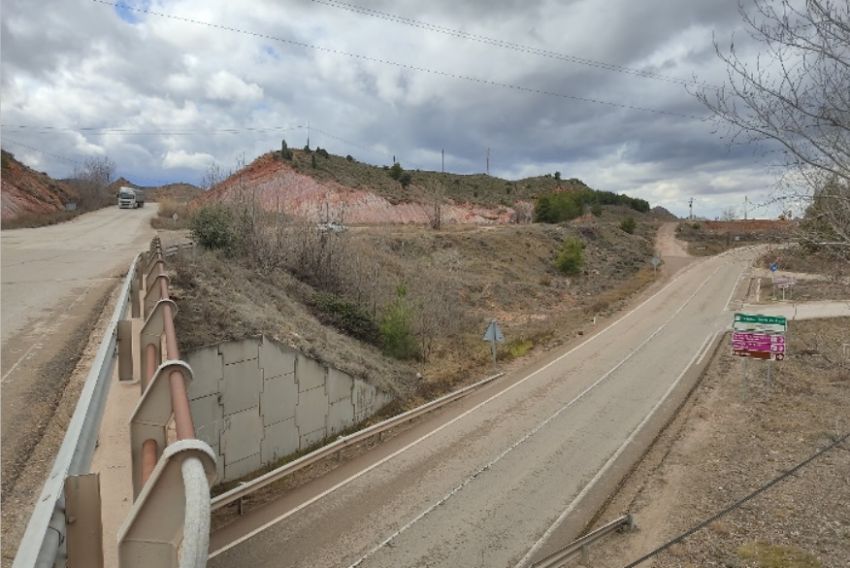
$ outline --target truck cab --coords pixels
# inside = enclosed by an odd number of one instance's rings
[[[119,189],[118,196],[118,207],[122,209],[127,208],[134,209],[144,206],[144,195],[142,191],[131,188],[129,187],[123,186]]]

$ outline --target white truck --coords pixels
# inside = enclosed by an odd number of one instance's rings
[[[118,197],[118,207],[122,209],[127,208],[134,209],[144,206],[144,192],[141,190],[134,189],[130,187],[123,186],[119,188]]]

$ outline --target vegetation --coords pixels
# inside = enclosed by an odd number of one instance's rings
[[[629,234],[633,234],[636,228],[636,223],[633,217],[630,216],[625,218],[620,222],[619,226],[621,230]]]
[[[568,237],[562,244],[555,261],[556,268],[562,273],[568,275],[574,275],[579,274],[584,264],[583,253],[584,245],[582,241],[575,237]]]
[[[743,544],[739,547],[737,553],[743,560],[756,562],[759,568],[821,568],[821,563],[811,554],[794,547],[757,542]]]
[[[191,219],[190,227],[194,240],[206,249],[231,249],[236,239],[236,234],[233,215],[230,209],[221,205],[205,205],[197,210]]]
[[[288,147],[285,139],[281,139],[281,145],[280,158],[283,160],[292,161],[293,157],[293,153]]]
[[[742,19],[751,38],[765,55],[756,65],[740,57],[731,39],[727,50],[715,45],[717,55],[726,67],[728,77],[724,84],[714,87],[705,86],[696,96],[729,131],[729,140],[747,139],[760,145],[767,141],[782,149],[785,183],[784,197],[791,206],[801,202],[812,204],[806,216],[814,222],[802,227],[804,240],[830,247],[834,256],[846,262],[850,259],[850,163],[847,156],[850,145],[850,115],[845,94],[850,91],[850,10],[845,2],[810,0],[799,4],[785,0],[754,0],[749,6],[741,9]],[[826,228],[834,240],[821,240]]]
[[[371,316],[359,305],[336,294],[319,292],[313,295],[311,304],[319,314],[319,318],[326,324],[330,325],[362,341],[373,344],[378,344],[381,336],[381,331]]]
[[[413,332],[412,325],[413,314],[406,297],[407,291],[405,286],[401,285],[397,288],[395,299],[387,308],[380,324],[380,330],[382,346],[385,354],[395,358],[404,360],[417,358],[419,355],[418,342]]]
[[[648,202],[642,199],[630,197],[626,195],[620,195],[605,191],[598,191],[586,188],[578,191],[565,191],[549,193],[540,196],[535,204],[534,220],[538,222],[557,223],[571,220],[583,214],[585,206],[591,206],[591,212],[595,209],[601,214],[601,205],[623,205],[642,213],[648,212],[650,208]]]

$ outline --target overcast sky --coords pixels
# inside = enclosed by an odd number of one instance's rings
[[[564,178],[578,177],[593,188],[633,194],[685,216],[689,197],[695,198],[695,213],[713,218],[730,205],[741,211],[745,194],[753,201],[765,200],[775,181],[762,148],[727,145],[683,82],[721,83],[726,73],[714,54],[713,33],[725,45],[737,29],[736,48],[747,54],[736,0],[397,1],[336,0],[224,1],[202,0],[132,1],[120,6],[88,0],[4,0],[2,12],[2,146],[33,167],[61,178],[88,156],[108,155],[117,163],[118,173],[138,183],[198,182],[213,161],[228,169],[278,147],[283,136],[291,146],[304,146],[309,123],[311,144],[373,164],[389,164],[395,155],[405,169],[440,169],[440,151],[445,148],[447,170],[462,173],[483,172],[489,147],[491,174],[514,178],[560,171]],[[775,216],[774,208],[764,208],[749,215]]]

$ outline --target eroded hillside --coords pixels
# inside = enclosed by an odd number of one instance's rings
[[[55,180],[43,173],[35,171],[15,159],[11,153],[2,150],[2,191],[0,195],[2,202],[2,221],[4,225],[28,216],[45,216],[65,210],[66,204],[73,202],[78,198],[77,191],[67,183]]]
[[[466,175],[421,171],[405,171],[399,167],[379,167],[358,162],[350,157],[338,157],[318,148],[314,151],[291,150],[289,159],[281,159],[279,152],[265,154],[215,187],[199,199],[198,203],[254,201],[267,211],[275,211],[315,221],[330,221],[348,224],[431,224],[437,216],[444,224],[498,224],[531,221],[534,198],[547,192],[589,189],[579,180],[561,180],[559,175],[548,175],[512,181],[482,174]]]

